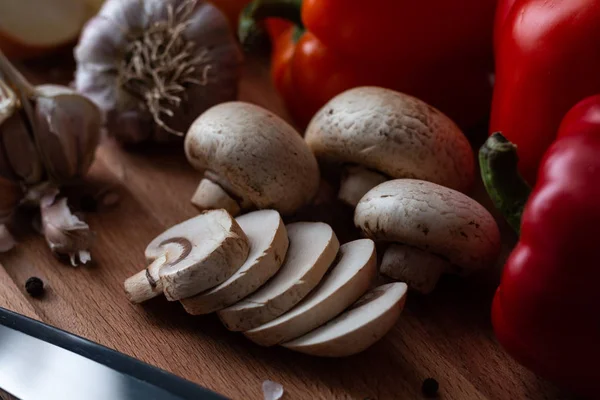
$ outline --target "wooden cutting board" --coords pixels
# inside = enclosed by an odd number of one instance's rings
[[[430,376],[440,381],[440,399],[567,399],[571,397],[517,364],[501,348],[494,339],[489,314],[491,300],[498,281],[500,265],[469,279],[444,278],[431,296],[410,295],[403,315],[388,336],[361,354],[344,359],[321,359],[294,353],[282,348],[262,348],[245,339],[243,335],[227,331],[214,315],[199,317],[188,316],[179,304],[157,298],[141,306],[130,305],[121,286],[127,277],[145,267],[143,252],[147,243],[166,228],[197,214],[189,200],[201,176],[187,164],[180,145],[125,151],[110,140],[101,146],[87,182],[79,190],[90,193],[107,188],[119,194],[119,204],[86,215],[86,219],[98,235],[93,253],[94,265],[77,268],[62,264],[52,256],[43,239],[31,231],[21,233],[19,246],[9,253],[0,255],[0,305],[112,348],[169,371],[234,399],[262,399],[262,381],[272,380],[282,384],[286,393],[284,399],[420,399],[422,381]],[[267,107],[285,117],[285,112],[270,83],[266,67],[257,62],[250,62],[241,83],[241,99]],[[342,242],[358,236],[352,224],[352,212],[336,204],[321,204],[304,211],[293,219],[323,220],[332,224]],[[21,67],[34,82],[69,82],[73,67],[55,59],[34,62]],[[24,282],[31,276],[41,277],[49,289],[43,299],[32,299],[24,292]],[[504,226],[506,254],[511,247],[514,238]],[[474,196],[489,205],[480,189]]]

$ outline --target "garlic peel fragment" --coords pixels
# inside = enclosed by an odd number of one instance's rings
[[[90,230],[88,224],[78,218],[76,215],[72,214],[68,207],[66,198],[55,199],[59,191],[55,190],[41,198],[40,205],[43,233],[51,250],[56,253],[69,256],[72,267],[81,264],[85,264],[91,260],[89,249],[94,239],[94,235]]]

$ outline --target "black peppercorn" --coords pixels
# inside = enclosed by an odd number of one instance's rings
[[[35,277],[32,277],[27,280],[25,284],[25,288],[28,294],[33,297],[39,297],[43,295],[44,291],[44,285],[43,281],[39,278]]]
[[[439,384],[437,380],[433,378],[428,378],[423,381],[422,387],[421,389],[424,396],[428,398],[436,397],[438,393],[439,388]]]

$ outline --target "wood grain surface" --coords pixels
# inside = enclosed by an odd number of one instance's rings
[[[409,295],[406,311],[391,332],[374,346],[361,354],[344,359],[323,359],[297,354],[282,348],[262,348],[245,339],[243,335],[227,331],[214,315],[195,317],[187,315],[179,304],[157,298],[141,306],[129,304],[121,285],[127,277],[145,267],[143,252],[148,242],[168,227],[195,215],[196,211],[189,201],[201,175],[187,164],[180,145],[126,150],[107,140],[100,148],[88,179],[77,191],[92,194],[107,188],[118,193],[121,200],[113,207],[100,207],[97,212],[85,214],[86,220],[97,233],[92,266],[72,268],[53,257],[42,238],[24,226],[18,237],[21,244],[11,252],[0,255],[0,305],[102,344],[174,373],[234,399],[262,399],[262,381],[269,379],[283,384],[286,399],[420,399],[422,381],[431,376],[440,382],[440,399],[568,399],[572,397],[518,365],[501,349],[493,337],[489,312],[491,300],[498,282],[499,266],[467,279],[445,277],[431,296]],[[269,82],[267,69],[261,64],[250,61],[241,84],[241,98],[268,107],[285,116],[283,109]],[[351,212],[338,204],[321,203],[303,211],[292,219],[324,220],[333,224],[342,242],[358,236],[352,225]],[[71,79],[73,67],[55,59],[35,62],[21,67],[34,82],[64,82]],[[32,299],[24,292],[24,283],[31,275],[42,278],[49,289],[42,299]],[[515,237],[505,234],[506,250],[510,249]],[[480,188],[476,198],[485,199]]]

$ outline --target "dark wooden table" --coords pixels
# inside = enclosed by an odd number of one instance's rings
[[[501,262],[490,270],[468,279],[444,278],[435,293],[429,296],[409,295],[406,310],[398,323],[384,339],[363,353],[346,359],[322,359],[297,354],[282,348],[263,348],[253,344],[241,335],[227,331],[215,316],[193,317],[186,314],[180,305],[158,298],[142,306],[130,305],[121,286],[127,277],[145,267],[143,252],[147,243],[165,228],[195,215],[196,211],[189,201],[201,175],[187,164],[180,146],[126,151],[109,141],[102,145],[82,191],[91,192],[110,186],[120,194],[120,201],[116,206],[87,214],[86,219],[98,235],[93,251],[94,265],[76,268],[62,264],[52,256],[42,238],[31,232],[20,235],[17,249],[0,256],[0,305],[97,342],[169,371],[235,399],[262,399],[262,383],[266,378],[283,384],[287,399],[421,399],[421,384],[425,378],[433,377],[440,382],[440,399],[567,399],[571,397],[520,366],[503,351],[494,339],[490,321],[489,308],[498,279]],[[267,107],[284,116],[283,108],[270,84],[267,69],[254,61],[248,67],[241,85],[241,98]],[[336,206],[321,205],[303,212],[300,218],[323,219],[332,223],[341,241],[358,235],[352,226],[351,213]],[[54,59],[21,66],[35,82],[66,82],[72,77],[72,68]],[[43,299],[32,299],[24,292],[24,282],[31,276],[41,277],[49,289]],[[514,240],[504,225],[506,253]],[[489,206],[480,188],[474,196]]]

